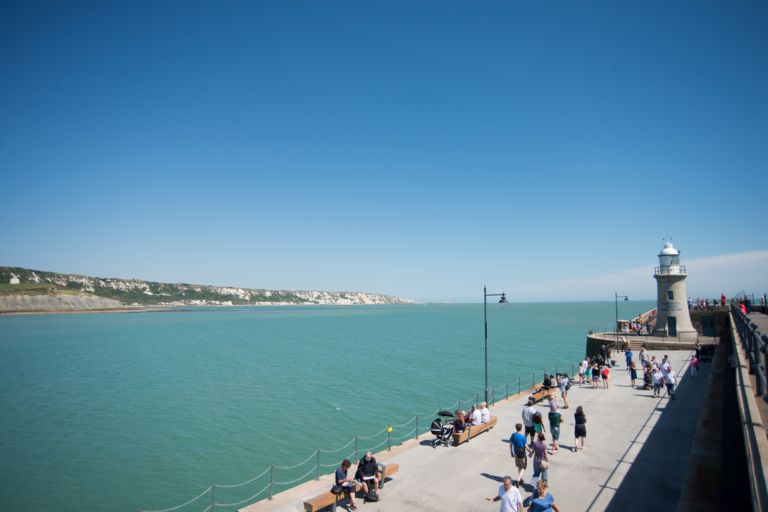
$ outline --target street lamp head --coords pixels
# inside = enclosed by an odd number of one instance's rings
[[[624,301],[628,301],[629,300],[628,296],[625,296],[624,299]]]
[[[505,304],[508,302],[506,297],[505,293],[502,293],[499,302],[501,304]]]

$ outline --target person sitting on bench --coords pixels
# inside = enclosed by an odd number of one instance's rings
[[[367,451],[358,463],[357,476],[361,482],[364,493],[364,499],[370,501],[378,501],[379,497],[378,496],[379,480],[376,475],[378,467],[376,460],[372,455],[371,451]],[[371,483],[374,487],[371,488]]]
[[[454,418],[453,423],[454,432],[464,432],[465,428],[465,415],[463,411],[457,410],[456,409]]]
[[[341,486],[343,495],[350,500],[349,510],[353,511],[357,510],[355,502],[355,484],[353,480],[348,477],[348,470],[351,466],[351,463],[347,458],[342,461],[340,468],[335,471],[335,480],[337,485]]]

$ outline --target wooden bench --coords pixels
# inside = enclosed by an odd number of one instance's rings
[[[466,425],[464,432],[457,432],[453,434],[454,445],[458,445],[494,427],[497,422],[497,416],[491,416],[488,422],[476,426]]]
[[[310,512],[316,512],[336,504],[344,498],[344,495],[338,496],[333,494],[328,490],[308,500],[303,503],[305,511]],[[387,479],[391,479],[391,476],[399,472],[399,464],[393,463],[385,464],[383,476],[380,472],[377,472],[380,482],[386,481]],[[362,486],[356,483],[355,492],[359,491]]]
[[[535,404],[543,400],[549,396],[556,396],[557,388],[553,387],[549,389],[540,389],[532,394],[529,398]]]

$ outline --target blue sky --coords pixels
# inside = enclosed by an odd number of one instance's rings
[[[5,2],[0,27],[0,168],[2,180],[0,264],[93,275],[270,288],[377,291],[427,300],[475,300],[483,285],[508,291],[514,300],[612,300],[614,290],[653,299],[655,283],[643,269],[654,266],[663,235],[671,234],[689,267],[688,292],[703,295],[768,290],[768,231],[764,226],[768,147],[768,6],[765,2],[330,2],[11,2]]]

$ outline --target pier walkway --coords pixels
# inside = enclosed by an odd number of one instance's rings
[[[623,511],[646,509],[644,501],[651,496],[655,503],[664,503],[664,510],[675,510],[680,496],[702,404],[709,366],[703,363],[699,376],[692,378],[687,371],[691,351],[668,352],[673,367],[680,377],[676,400],[653,398],[651,391],[633,389],[622,357],[612,373],[609,390],[574,385],[569,392],[570,408],[559,411],[563,414],[559,454],[552,456],[549,477],[550,490],[563,511]],[[499,420],[495,428],[458,447],[432,449],[429,433],[388,452],[376,454],[378,460],[399,463],[400,471],[381,491],[381,502],[364,504],[358,499],[358,509],[364,512],[437,511],[498,511],[498,503],[490,503],[484,498],[495,496],[503,475],[517,476],[514,462],[509,453],[508,439],[516,423],[521,422],[521,412],[526,396],[516,395],[496,405],[491,411]],[[330,488],[332,475],[325,475],[318,481],[312,481],[241,510],[246,512],[303,510],[302,501]],[[573,446],[573,414],[577,405],[582,405],[588,418],[586,450],[573,453],[568,449]],[[529,461],[523,498],[531,494],[532,461]],[[547,427],[546,406],[540,405]],[[660,360],[664,353],[650,351]]]

